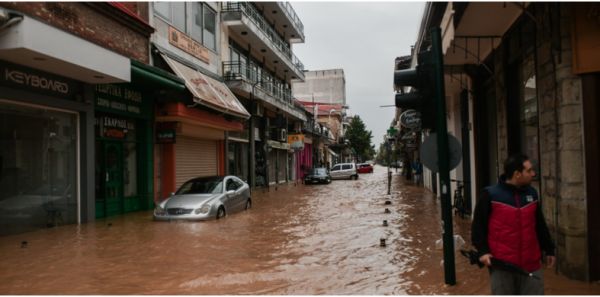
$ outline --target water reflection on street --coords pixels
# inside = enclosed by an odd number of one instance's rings
[[[440,264],[441,251],[435,250],[434,243],[440,237],[439,204],[435,198],[416,187],[400,184],[398,176],[394,176],[393,195],[387,196],[386,168],[377,166],[374,174],[364,174],[357,180],[334,181],[328,185],[290,185],[274,187],[268,192],[260,190],[253,192],[254,205],[250,211],[233,214],[220,221],[194,222],[154,222],[150,212],[141,212],[100,220],[90,224],[65,226],[17,235],[0,237],[0,293],[7,294],[365,294],[371,295],[394,294],[489,294],[486,272],[468,264],[465,259],[457,258],[458,286],[448,287],[443,284],[443,270]],[[458,220],[454,228],[467,239],[468,220]],[[387,247],[380,247],[380,238],[386,238]],[[388,220],[389,226],[382,226],[382,220]],[[384,213],[386,207],[392,213]]]

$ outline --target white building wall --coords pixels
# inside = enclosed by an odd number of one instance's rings
[[[328,70],[305,71],[305,82],[294,82],[292,85],[292,95],[301,101],[312,102],[314,96],[314,102],[329,104],[339,104],[346,105],[346,97],[345,78],[343,69],[332,69]]]

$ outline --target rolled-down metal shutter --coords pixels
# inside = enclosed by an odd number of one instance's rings
[[[190,179],[197,177],[217,175],[218,172],[217,167],[217,142],[212,140],[205,140],[187,137],[182,137],[178,136],[175,147],[176,177],[176,186],[177,188]]]
[[[287,180],[286,171],[287,173],[287,157],[288,153],[287,150],[278,150],[278,170],[279,168],[278,175],[278,182],[286,182]]]

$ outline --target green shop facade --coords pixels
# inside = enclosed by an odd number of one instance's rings
[[[95,214],[96,218],[101,218],[136,211],[151,209],[153,205],[153,106],[152,94],[144,91],[144,86],[131,83],[111,84],[96,85],[94,94],[95,116],[94,128],[95,132]]]

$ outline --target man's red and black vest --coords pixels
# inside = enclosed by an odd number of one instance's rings
[[[521,188],[517,188],[511,185],[502,182],[494,186],[486,188],[490,196],[491,204],[491,210],[488,227],[488,244],[493,257],[518,266],[530,272],[541,269],[541,252],[536,231],[536,211],[539,206],[537,193],[535,189],[529,186]]]

